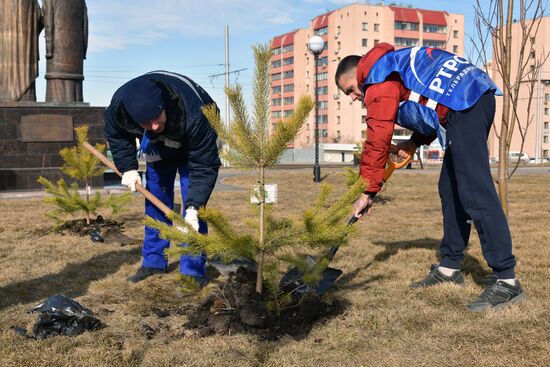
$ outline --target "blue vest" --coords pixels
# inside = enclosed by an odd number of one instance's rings
[[[441,104],[453,110],[459,111],[471,108],[486,91],[494,91],[497,96],[501,94],[498,88],[488,75],[465,59],[443,50],[430,47],[412,47],[390,52],[381,57],[374,65],[365,79],[362,87],[363,93],[369,85],[383,82],[393,72],[399,73],[406,88],[412,90],[408,101],[400,102],[396,124],[427,136],[437,135],[442,148],[446,149],[445,130],[440,124],[435,108],[437,104]],[[425,106],[418,103],[420,96],[428,97],[429,101]]]

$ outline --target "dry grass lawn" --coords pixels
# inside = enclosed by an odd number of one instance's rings
[[[343,314],[316,324],[309,334],[299,340],[285,337],[278,341],[262,341],[250,335],[233,335],[198,338],[192,331],[184,330],[185,316],[158,317],[153,311],[154,307],[176,308],[194,300],[177,296],[174,275],[158,276],[136,285],[125,281],[140,265],[140,245],[94,244],[88,238],[51,233],[46,229],[52,224],[43,214],[50,209],[39,199],[0,201],[0,366],[370,366],[550,366],[550,236],[549,195],[550,175],[516,175],[511,186],[511,225],[515,253],[518,260],[517,272],[528,294],[528,301],[499,312],[469,313],[464,306],[481,292],[480,280],[488,271],[474,230],[464,267],[468,287],[441,286],[419,291],[408,290],[408,283],[425,275],[430,264],[437,261],[437,249],[442,233],[436,173],[412,174],[404,171],[394,175],[383,196],[385,202],[375,207],[371,216],[359,223],[359,235],[336,255],[334,266],[344,269],[344,275],[326,297],[348,300],[349,304]],[[42,341],[26,339],[9,330],[12,325],[31,327],[37,316],[26,314],[27,309],[57,292],[74,298],[97,313],[107,328],[75,337],[55,337]],[[270,171],[268,182],[279,183],[279,201],[274,212],[286,215],[297,215],[313,201],[320,187],[313,183],[309,169],[301,171]],[[209,204],[224,210],[237,225],[248,212],[248,191],[217,191]],[[125,234],[142,239],[142,199],[136,196],[132,208],[115,219],[125,221]],[[326,182],[334,185],[336,193],[344,191],[344,177],[336,170],[325,169]],[[226,181],[232,185],[250,185],[251,176],[235,176]],[[148,340],[145,330],[154,335]]]

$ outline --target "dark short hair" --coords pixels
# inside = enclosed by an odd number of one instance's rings
[[[339,62],[335,75],[335,81],[336,85],[338,85],[338,81],[340,77],[350,71],[354,68],[356,68],[361,58],[361,56],[355,55],[350,55],[345,57]]]

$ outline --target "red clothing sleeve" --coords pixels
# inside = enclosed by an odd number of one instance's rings
[[[360,163],[360,176],[368,182],[367,192],[379,192],[382,186],[384,170],[387,159],[400,99],[400,83],[397,81],[385,81],[385,82],[368,86],[364,99],[364,103],[367,110],[367,137],[364,145]]]

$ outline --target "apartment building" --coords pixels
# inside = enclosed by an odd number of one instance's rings
[[[307,43],[310,37],[314,35],[321,36],[325,42],[325,48],[319,56],[317,77],[318,81],[319,134],[321,143],[354,143],[363,141],[366,136],[366,109],[359,103],[352,104],[350,99],[338,91],[334,81],[335,72],[340,59],[351,54],[363,55],[379,42],[388,42],[399,48],[415,46],[429,46],[442,48],[460,55],[464,54],[464,17],[460,14],[451,14],[444,11],[438,11],[390,6],[362,4],[354,4],[317,16],[312,19],[307,27],[274,37],[272,41],[272,100],[271,115],[273,124],[288,116],[301,95],[306,94],[315,97],[315,67],[314,56],[308,52]],[[315,125],[315,114],[312,113],[301,133],[294,142],[294,147],[299,148],[311,147],[314,143]],[[395,140],[407,138],[410,133],[403,129],[395,129]]]
[[[523,131],[529,123],[522,149],[522,134],[519,126],[516,122],[509,152],[525,152],[533,160],[537,155],[544,160],[550,160],[550,140],[549,136],[550,112],[550,62],[546,61],[540,69],[540,82],[538,74],[539,70],[535,70],[535,82],[530,109],[528,108],[530,76],[524,76],[518,100],[518,115]],[[550,17],[543,17],[536,37],[530,36],[529,40],[533,45],[534,52],[530,53],[529,48],[521,48],[520,40],[521,25],[517,23],[512,24],[512,81],[517,73],[516,67],[519,62],[519,55],[523,53],[525,62],[527,61],[529,68],[536,68],[535,60],[549,51],[547,46],[550,42]],[[499,156],[499,143],[498,136],[502,122],[502,97],[497,97],[495,122],[489,138],[489,150],[491,159]],[[502,82],[495,63],[491,63],[488,67],[491,71],[493,80],[502,88]]]

